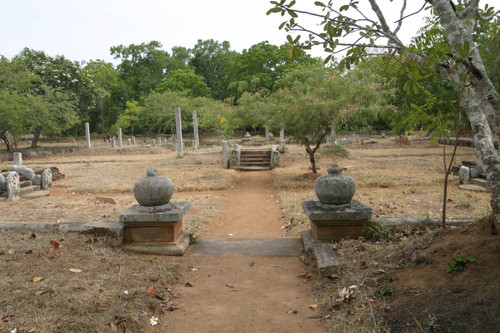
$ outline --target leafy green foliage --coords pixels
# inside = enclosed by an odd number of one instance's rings
[[[388,241],[392,241],[396,240],[395,233],[393,228],[389,226],[382,225],[377,222],[371,221],[364,227],[364,234],[367,238],[375,241],[379,241],[383,240]]]
[[[472,263],[477,261],[474,257],[468,256],[467,257],[457,256],[458,257],[453,257],[454,262],[447,265],[447,272],[449,273],[457,271],[463,271],[467,264]]]

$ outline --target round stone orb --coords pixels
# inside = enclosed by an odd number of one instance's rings
[[[327,168],[328,174],[320,177],[316,180],[314,189],[317,196],[320,201],[325,204],[334,204],[338,205],[350,203],[355,192],[355,183],[352,177],[344,175],[342,175],[342,168],[335,164]]]
[[[135,183],[133,191],[135,197],[138,203],[143,206],[158,206],[166,204],[170,201],[174,191],[173,182],[167,177],[160,176],[156,169],[148,169],[146,177],[140,179]]]

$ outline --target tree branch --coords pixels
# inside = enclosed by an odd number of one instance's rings
[[[479,3],[479,0],[470,0],[468,4],[465,6],[464,10],[456,14],[460,19],[462,19],[469,16],[472,13],[477,11]]]
[[[406,0],[404,0],[403,3],[400,14],[400,18],[397,26],[395,30],[394,29],[394,34],[398,34],[397,33],[400,29],[402,25],[404,13],[406,8]]]

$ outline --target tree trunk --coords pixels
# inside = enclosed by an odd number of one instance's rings
[[[37,148],[42,128],[40,127],[36,127],[33,134],[33,138],[31,144],[31,148]]]
[[[317,172],[315,160],[315,153],[317,150],[318,146],[316,146],[313,150],[310,146],[309,143],[306,143],[306,152],[308,153],[310,162],[311,164],[311,168],[312,172],[316,174]]]
[[[4,141],[5,145],[6,145],[7,151],[12,151],[13,148],[12,145],[11,137],[8,131],[5,132],[0,134],[0,138]]]
[[[458,69],[459,73],[467,75],[467,80],[462,103],[470,122],[474,134],[475,154],[483,164],[488,183],[492,191],[491,206],[494,214],[500,214],[500,160],[493,144],[493,138],[489,123],[493,126],[496,135],[500,138],[500,97],[490,80],[487,74],[479,52],[472,38],[472,33],[477,14],[478,1],[471,0],[466,3],[466,10],[456,13],[449,0],[432,0],[433,4],[442,26],[446,34],[449,46]],[[464,50],[467,43],[470,48],[470,52],[465,58],[458,54],[457,49]]]

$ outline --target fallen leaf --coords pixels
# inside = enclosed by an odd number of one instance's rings
[[[149,286],[147,290],[147,295],[149,296],[153,296],[155,293],[155,288],[153,286]]]
[[[159,275],[155,277],[150,277],[145,279],[145,281],[156,282],[159,280],[160,276]]]
[[[50,243],[55,249],[59,249],[60,248],[60,244],[56,241],[51,240]]]
[[[105,241],[105,245],[106,247],[110,247],[113,246],[113,243],[109,237],[107,237]]]
[[[79,273],[83,271],[81,269],[71,268],[68,270],[75,273]]]
[[[185,287],[194,287],[190,282],[186,282],[185,285]]]
[[[10,255],[12,255],[16,252],[15,251],[14,249],[10,249],[6,252]]]
[[[25,254],[32,254],[33,252],[31,249],[27,251],[26,250]]]
[[[43,280],[45,278],[38,276],[32,278],[33,282],[38,282]]]
[[[328,278],[333,279],[337,279],[340,277],[336,274],[332,274],[328,276]]]
[[[30,236],[31,239],[35,239],[36,238],[36,234],[34,233],[33,232]]]
[[[235,287],[231,284],[227,283],[225,285],[230,288],[234,288]]]
[[[28,230],[23,230],[21,233],[24,235],[28,234],[31,232]]]
[[[311,304],[313,305],[309,305],[309,308],[313,309],[311,310],[315,310],[319,307],[318,306],[317,304]]]
[[[286,312],[288,314],[296,314],[299,312],[296,310],[291,310]]]

